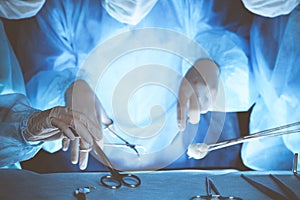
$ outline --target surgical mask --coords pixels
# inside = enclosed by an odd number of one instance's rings
[[[139,23],[151,10],[154,6],[156,4],[157,0],[102,0],[102,4],[105,9],[109,14],[111,16],[120,22],[132,25],[135,25]]]
[[[41,9],[45,2],[45,0],[0,0],[0,16],[9,19],[15,19],[26,18],[31,17],[37,14],[37,12]]]
[[[300,0],[242,0],[244,4],[245,7],[250,11],[258,15],[260,15],[266,17],[276,17],[276,16],[289,14],[300,2]]]

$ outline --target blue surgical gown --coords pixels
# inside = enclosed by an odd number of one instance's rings
[[[257,93],[251,83],[248,44],[248,33],[251,22],[251,16],[241,5],[241,1],[227,1],[223,3],[216,1],[182,0],[159,0],[149,14],[136,26],[123,24],[114,19],[102,8],[100,0],[80,0],[75,3],[70,0],[54,0],[48,1],[35,18],[18,22],[19,34],[15,48],[23,70],[29,99],[33,106],[39,109],[45,109],[59,105],[65,105],[64,95],[66,90],[75,79],[84,79],[92,86],[106,111],[109,117],[113,119],[118,133],[131,142],[146,146],[148,159],[133,160],[127,159],[129,150],[123,154],[117,151],[107,148],[103,148],[116,166],[131,168],[133,164],[137,168],[155,168],[155,161],[167,157],[160,154],[179,135],[176,120],[176,97],[181,79],[191,65],[201,58],[210,58],[218,64],[221,72],[220,80],[223,84],[226,101],[224,101],[224,111],[246,111],[253,103]],[[238,127],[231,124],[237,123],[236,116],[228,115],[222,134],[223,139],[238,137]],[[185,48],[190,46],[184,44],[197,44],[199,48],[198,55]],[[152,124],[164,122],[159,130],[150,128]],[[107,134],[108,142],[117,142],[117,139]],[[193,133],[202,130],[200,126],[193,129]],[[220,134],[216,134],[213,142],[219,139]],[[210,125],[202,120],[206,127]],[[96,57],[94,52],[101,52]],[[145,33],[143,38],[140,33]],[[192,143],[194,138],[189,138]]]
[[[295,122],[300,121],[300,94],[299,90],[300,82],[300,46],[300,8],[298,5],[289,15],[285,15],[273,18],[268,18],[259,16],[255,16],[251,32],[251,48],[252,62],[255,79],[255,83],[260,95],[257,99],[250,118],[250,129],[252,133],[263,130]],[[265,139],[249,143],[243,145],[242,152],[242,157],[244,164],[253,169],[262,170],[283,169],[288,170],[292,168],[293,160],[293,153],[300,153],[300,138],[299,133],[288,135]]]
[[[22,132],[26,128],[28,117],[37,110],[29,106],[29,102],[26,96],[25,86],[21,69],[7,37],[4,28],[2,21],[0,19],[0,39],[1,43],[0,48],[0,116],[0,168],[19,168],[21,167],[19,162],[26,160],[34,156],[42,146],[41,143],[28,143],[23,136]]]

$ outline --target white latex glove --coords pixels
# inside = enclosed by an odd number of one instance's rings
[[[81,113],[72,110],[66,107],[55,107],[45,111],[35,113],[30,117],[28,121],[27,128],[24,132],[24,136],[27,141],[52,141],[58,139],[63,138],[63,149],[67,151],[71,140],[71,146],[70,146],[72,162],[77,164],[78,160],[79,139],[76,133],[80,133],[82,134],[78,134],[81,140],[91,141],[93,137],[97,140],[102,140],[102,132],[94,123]],[[80,163],[80,166],[84,166],[84,163]],[[77,161],[75,158],[77,155]]]
[[[98,145],[102,146],[102,138],[101,115],[101,104],[96,96],[93,91],[85,81],[79,80],[73,83],[68,89],[66,93],[66,99],[67,107],[71,108],[71,109],[80,113],[88,119],[91,124],[87,124],[87,126],[95,127],[95,129],[84,129],[81,123],[75,125],[75,131],[79,138],[70,141],[71,151],[71,155],[72,163],[76,164],[79,157],[79,165],[80,169],[84,170],[87,166],[89,153],[93,146],[95,140]]]
[[[212,60],[206,59],[202,59],[197,61],[195,65],[189,69],[181,83],[178,96],[177,110],[178,126],[180,131],[184,131],[186,126],[186,109],[188,109],[187,116],[188,114],[188,121],[193,124],[197,124],[200,120],[200,114],[205,113],[211,111],[216,99],[218,82],[219,70],[218,66]]]
[[[266,17],[276,17],[282,15],[286,15],[288,14],[298,6],[300,2],[300,0],[263,0],[265,1],[259,0],[242,0],[243,3],[246,8],[250,11],[258,15],[260,15]]]

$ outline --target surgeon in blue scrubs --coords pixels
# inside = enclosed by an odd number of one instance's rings
[[[21,168],[20,161],[28,159],[34,156],[42,146],[37,143],[33,144],[28,143],[21,132],[26,129],[26,125],[29,117],[34,113],[38,111],[30,106],[29,102],[26,96],[25,86],[20,66],[7,37],[2,19],[18,19],[31,17],[39,11],[44,3],[44,1],[28,2],[21,1],[17,2],[12,2],[0,1],[0,39],[1,43],[0,48],[0,168]]]
[[[15,20],[23,18],[28,18],[34,16],[41,8],[45,2],[44,0],[34,0],[24,1],[21,0],[17,1],[0,1],[0,16],[3,17],[0,21],[0,39],[1,43],[0,50],[0,72],[0,139],[0,168],[21,168],[20,162],[34,157],[38,151],[42,148],[53,152],[53,148],[52,141],[62,139],[64,149],[68,149],[69,145],[64,138],[74,140],[75,137],[69,128],[73,124],[67,123],[66,119],[71,119],[75,120],[80,118],[83,130],[80,132],[88,132],[87,127],[92,128],[92,123],[86,117],[81,114],[64,107],[54,107],[44,111],[33,108],[27,98],[24,81],[20,66],[8,39],[3,25],[2,20],[8,19]],[[71,158],[75,157],[73,154],[78,153],[79,149],[75,146],[71,146]],[[100,131],[93,131],[93,133],[100,133]]]
[[[240,137],[236,114],[224,112],[246,111],[251,107],[257,94],[251,83],[248,42],[248,35],[252,17],[239,1],[188,1],[140,0],[133,1],[103,0],[83,0],[75,2],[67,0],[48,0],[37,16],[28,20],[24,20],[8,25],[17,29],[18,33],[14,48],[23,70],[29,99],[34,108],[43,110],[58,106],[66,106],[73,110],[84,114],[96,124],[114,122],[113,128],[117,134],[131,143],[141,146],[139,156],[129,148],[113,145],[122,142],[102,126],[103,139],[101,144],[104,151],[118,169],[158,169],[167,167],[175,168],[236,167],[240,147],[234,147],[210,154],[207,158],[197,161],[187,158],[185,151],[188,143],[207,141],[211,143],[219,140]],[[96,170],[101,169],[99,156],[92,149],[94,141],[89,138],[85,140],[81,137],[79,143],[81,153],[91,152],[89,165],[85,156],[79,169]],[[53,146],[59,149],[60,141]],[[75,124],[75,132],[80,132]]]
[[[254,75],[254,82],[258,90],[259,94],[251,114],[249,128],[252,133],[279,126],[300,121],[300,92],[299,94],[300,76],[300,46],[299,48],[300,39],[299,35],[300,31],[300,13],[299,0],[283,1],[275,0],[271,1],[267,1],[263,4],[259,1],[251,1],[243,0],[245,7],[255,14],[250,36],[251,57]],[[300,134],[294,134],[271,138],[266,139],[244,144],[242,150],[242,158],[245,165],[252,169],[259,170],[288,170],[292,169],[293,161],[293,155],[300,152]]]

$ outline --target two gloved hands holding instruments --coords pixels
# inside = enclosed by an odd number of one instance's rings
[[[23,132],[27,141],[51,141],[62,138],[63,145],[63,150],[70,148],[71,156],[71,160],[73,164],[79,163],[80,170],[84,170],[87,166],[89,153],[95,142],[100,146],[103,146],[102,139],[102,132],[101,121],[109,120],[105,115],[98,99],[93,91],[85,81],[77,80],[70,86],[66,92],[66,107],[55,107],[51,109],[35,113],[29,118],[27,129]],[[184,131],[186,126],[187,117],[190,123],[195,124],[199,122],[200,118],[200,114],[205,113],[213,109],[217,92],[219,71],[217,65],[211,60],[206,59],[197,61],[195,65],[189,69],[182,81],[179,89],[177,109],[178,125],[180,131]],[[188,109],[187,115],[185,114]]]

